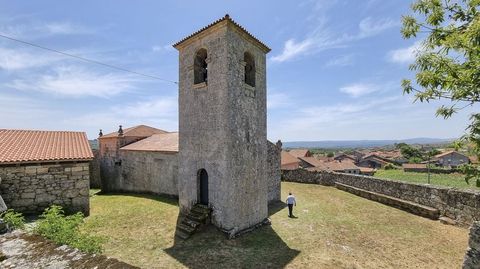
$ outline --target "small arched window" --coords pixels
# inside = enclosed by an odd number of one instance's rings
[[[194,65],[194,84],[198,84],[200,83],[207,82],[207,74],[208,76],[207,67],[207,61],[206,63],[207,55],[207,50],[202,48],[195,54]]]
[[[244,53],[245,71],[245,83],[251,86],[251,87],[255,87],[255,62],[253,57],[250,53],[246,52]]]

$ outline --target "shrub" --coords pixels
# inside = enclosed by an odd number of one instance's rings
[[[16,229],[20,229],[24,228],[25,224],[25,219],[21,213],[16,212],[11,209],[6,210],[8,211],[3,212],[0,216],[6,224],[9,231]]]
[[[83,222],[83,213],[78,213],[65,217],[63,209],[59,206],[54,205],[46,209],[42,215],[35,228],[34,233],[38,234],[54,241],[59,244],[65,244],[88,253],[98,253],[102,252],[102,239],[98,237],[88,235],[80,231],[80,226]]]
[[[385,168],[383,169],[388,170],[393,170],[397,168],[393,165],[394,164],[389,163],[383,167]]]

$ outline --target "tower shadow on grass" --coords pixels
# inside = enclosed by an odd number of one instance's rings
[[[163,250],[169,255],[187,267],[196,269],[199,268],[282,268],[289,264],[301,251],[290,248],[275,231],[270,225],[263,226],[251,232],[242,235],[234,239],[229,239],[213,225],[209,225],[186,240],[175,238],[173,247]],[[284,203],[276,203],[269,206],[269,216],[286,207]],[[177,222],[183,217],[179,215]]]

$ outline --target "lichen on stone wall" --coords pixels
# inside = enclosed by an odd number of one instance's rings
[[[469,247],[465,256],[463,265],[463,269],[476,269],[480,268],[480,222],[475,222],[470,229],[469,246]]]

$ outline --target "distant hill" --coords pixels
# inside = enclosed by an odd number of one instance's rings
[[[380,147],[393,145],[396,143],[419,144],[442,144],[449,143],[455,140],[455,139],[424,138],[411,138],[413,139],[395,140],[358,140],[320,141],[299,141],[283,142],[283,147],[286,148],[363,148]]]

